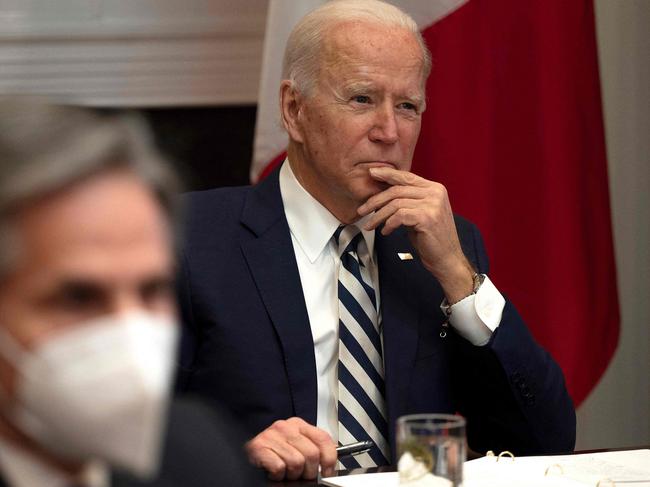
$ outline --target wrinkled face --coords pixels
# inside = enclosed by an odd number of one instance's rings
[[[51,196],[46,197],[20,210],[13,222],[21,249],[16,261],[0,284],[0,324],[24,349],[30,349],[69,328],[94,318],[138,309],[168,315],[175,313],[172,289],[172,259],[167,220],[155,199],[136,177],[125,170],[116,170],[93,176]],[[0,377],[5,387],[11,390],[12,374],[7,363],[0,358]]]
[[[404,29],[391,29],[366,23],[352,22],[333,26],[327,36],[323,52],[323,59],[316,86],[310,96],[300,99],[297,120],[299,137],[297,162],[292,159],[292,167],[302,185],[317,199],[340,219],[356,220],[356,208],[386,186],[371,179],[368,171],[369,167],[388,166],[403,170],[409,170],[420,129],[422,112],[424,108],[424,66],[421,51],[413,34]]]

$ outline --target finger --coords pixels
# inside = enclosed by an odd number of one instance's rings
[[[305,461],[304,457],[300,451],[287,441],[287,436],[281,431],[282,427],[275,424],[261,433],[247,444],[247,449],[252,462],[256,465],[264,468],[268,473],[270,478],[274,480],[280,480],[286,477],[292,480],[299,478],[302,474]]]
[[[290,444],[299,451],[303,458],[302,465],[296,466],[295,470],[288,465],[287,468],[288,472],[287,477],[292,479],[297,478],[313,479],[317,477],[318,472],[318,468],[320,464],[320,448],[310,440],[307,436],[302,435],[300,436],[289,440]]]
[[[390,201],[396,199],[408,199],[421,200],[431,196],[431,189],[427,187],[399,186],[391,186],[391,187],[370,197],[364,204],[359,207],[357,211],[360,216],[364,216],[384,206]]]
[[[285,477],[286,469],[286,465],[279,455],[272,450],[267,448],[265,448],[255,452],[254,454],[249,456],[251,463],[257,467],[263,468],[270,480],[277,481],[283,480]]]
[[[318,450],[316,446],[312,444],[310,440],[303,436],[300,430],[309,424],[298,418],[289,418],[288,420],[275,422],[269,430],[267,430],[273,442],[272,447],[277,454],[282,458],[286,465],[286,478],[290,480],[294,480],[303,476],[307,461],[306,454],[312,458],[318,455]],[[316,458],[316,467],[309,467],[310,469],[317,468],[318,462]]]
[[[414,227],[419,223],[418,210],[414,209],[403,208],[397,211],[386,220],[381,232],[385,236],[391,234],[393,231],[401,226]]]
[[[421,203],[417,200],[409,199],[395,199],[376,211],[364,226],[364,229],[369,231],[375,229],[397,211],[402,208],[414,208],[419,207]]]
[[[325,431],[319,428],[309,425],[309,428],[301,429],[301,432],[313,442],[318,447],[320,454],[320,464],[324,472],[333,470],[337,460],[336,445],[329,434]]]
[[[272,480],[280,480],[284,479],[286,470],[286,465],[280,456],[272,448],[268,446],[268,442],[258,436],[248,442],[245,446],[250,463],[259,468],[263,468],[267,474],[268,478]]]
[[[374,167],[369,169],[369,172],[372,178],[392,185],[424,186],[428,185],[431,182],[408,171],[399,170],[389,167]]]
[[[286,478],[292,480],[300,478],[316,478],[318,474],[318,466],[325,462],[324,468],[333,467],[336,461],[335,445],[330,436],[324,431],[306,422],[300,418],[295,417],[285,420],[279,420],[256,437],[251,443],[257,442],[262,446],[271,449],[283,463],[283,472],[273,471],[273,478]],[[278,460],[270,456],[266,456],[272,460]]]

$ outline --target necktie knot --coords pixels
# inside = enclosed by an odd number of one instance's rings
[[[357,253],[357,246],[362,237],[362,233],[358,227],[354,225],[340,225],[334,233],[334,239],[338,249],[339,257],[346,253],[351,252]]]

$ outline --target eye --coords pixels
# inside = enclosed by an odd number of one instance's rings
[[[412,111],[416,113],[418,112],[418,108],[414,103],[408,102],[403,102],[398,105],[398,108],[405,110]]]
[[[371,102],[371,100],[369,96],[365,95],[357,95],[352,97],[352,101],[362,104],[367,104]]]
[[[171,301],[173,296],[173,284],[172,280],[164,277],[154,278],[142,284],[140,289],[140,293],[143,300],[144,301],[149,304],[154,304],[161,301],[167,300]]]
[[[79,312],[89,310],[100,306],[104,298],[104,294],[101,287],[97,286],[92,283],[78,282],[69,282],[64,284],[49,296],[45,297],[44,301],[47,306],[59,310],[64,310],[72,312]]]

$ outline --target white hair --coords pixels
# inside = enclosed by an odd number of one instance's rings
[[[331,0],[308,14],[299,21],[290,34],[285,50],[283,64],[283,79],[291,80],[298,91],[307,96],[311,93],[316,81],[320,64],[323,44],[326,32],[331,27],[342,22],[358,21],[376,24],[391,28],[402,28],[412,32],[421,49],[425,80],[431,70],[431,56],[429,51],[415,21],[407,14],[395,6],[379,0]]]

